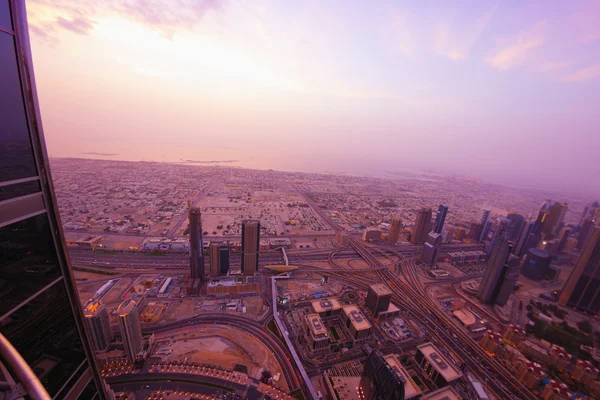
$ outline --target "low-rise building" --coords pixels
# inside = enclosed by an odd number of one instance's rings
[[[374,241],[381,240],[382,234],[381,230],[378,229],[373,227],[367,227],[363,232],[362,240],[365,241]]]
[[[222,277],[213,279],[207,284],[206,291],[207,295],[223,296],[227,295],[243,293],[256,293],[260,291],[259,277],[246,277],[240,276],[242,277]]]
[[[341,320],[349,330],[352,338],[355,341],[359,341],[364,340],[369,337],[372,327],[370,323],[365,316],[356,305],[346,305],[342,307]]]
[[[481,347],[489,354],[493,356],[501,349],[503,341],[502,336],[498,333],[488,330],[484,335],[484,336],[480,342]]]
[[[531,390],[532,390],[538,386],[544,376],[544,372],[540,364],[534,362],[528,361],[518,367],[516,376],[519,381],[526,387]]]
[[[461,398],[457,392],[450,386],[446,386],[439,389],[435,391],[429,393],[422,397],[421,400],[461,400]]]
[[[438,387],[446,386],[448,383],[460,378],[463,376],[462,372],[443,356],[433,344],[427,343],[417,346],[417,353],[416,351],[415,359],[420,366],[424,371]]]
[[[453,315],[459,320],[464,327],[468,329],[472,328],[476,325],[477,321],[475,315],[470,311],[464,308],[460,309],[458,309],[454,311],[453,310]]]
[[[585,384],[585,385],[589,385],[597,380],[600,372],[590,361],[586,360],[577,360],[577,361],[571,373],[572,377],[576,380]]]
[[[328,331],[323,322],[318,314],[315,313],[306,315],[307,331],[307,337],[310,347],[311,352],[319,352],[326,351],[329,347],[329,335]]]
[[[510,324],[504,334],[504,339],[508,342],[512,344],[516,344],[523,340],[525,338],[526,334],[525,330],[514,324]]]
[[[321,318],[325,318],[333,316],[339,316],[342,307],[340,303],[337,299],[333,298],[320,298],[314,300],[311,302],[312,308]]]

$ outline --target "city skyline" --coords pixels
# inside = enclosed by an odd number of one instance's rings
[[[592,161],[598,138],[593,131],[600,121],[593,111],[599,95],[598,33],[594,28],[597,2],[553,3],[551,7],[510,3],[478,5],[465,3],[455,9],[437,3],[428,9],[410,4],[381,3],[367,7],[354,2],[341,9],[333,4],[285,3],[201,2],[196,7],[184,2],[165,7],[135,2],[126,7],[109,1],[96,4],[69,1],[47,2],[40,0],[28,4],[33,52],[49,151],[52,156],[87,157],[178,162],[183,160],[214,161],[251,168],[378,175],[397,169],[429,169],[449,175],[464,175],[500,183],[595,195],[599,190],[590,184],[600,173]],[[60,117],[68,110],[70,119]]]

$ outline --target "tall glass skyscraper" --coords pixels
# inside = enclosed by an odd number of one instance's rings
[[[89,338],[84,328],[83,314],[67,257],[49,170],[35,86],[24,1],[0,0],[0,332],[3,336],[0,359],[9,374],[3,380],[19,382],[19,374],[28,369],[16,362],[7,340],[21,356],[53,399],[105,399],[103,384],[94,360]],[[36,389],[26,382],[20,382],[23,388],[30,391]],[[30,398],[44,398],[32,393]]]

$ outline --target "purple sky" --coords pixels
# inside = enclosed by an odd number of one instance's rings
[[[248,167],[375,174],[390,168],[431,169],[449,174],[463,174],[496,182],[600,195],[600,163],[597,158],[600,142],[600,1],[495,2],[313,1],[140,1],[100,0],[96,2],[33,0],[28,5],[37,82],[49,152],[55,156],[80,156],[85,152],[116,153],[115,159],[173,161],[181,159],[236,160]]]

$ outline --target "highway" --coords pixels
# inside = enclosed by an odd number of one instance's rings
[[[471,371],[494,392],[498,398],[507,399],[537,399],[534,395],[519,382],[494,359],[487,354],[468,334],[454,324],[446,314],[441,311],[427,295],[409,262],[404,262],[400,272],[405,276],[406,282],[388,270],[381,270],[377,271],[380,278],[393,291],[393,301],[424,326],[428,327],[430,336],[449,348],[455,355],[455,359],[466,364]],[[372,247],[356,241],[354,244],[366,261],[375,266],[383,265],[371,252]],[[367,287],[362,279],[347,275],[340,275],[338,279],[348,281],[363,288]],[[398,253],[398,257],[404,257]]]

